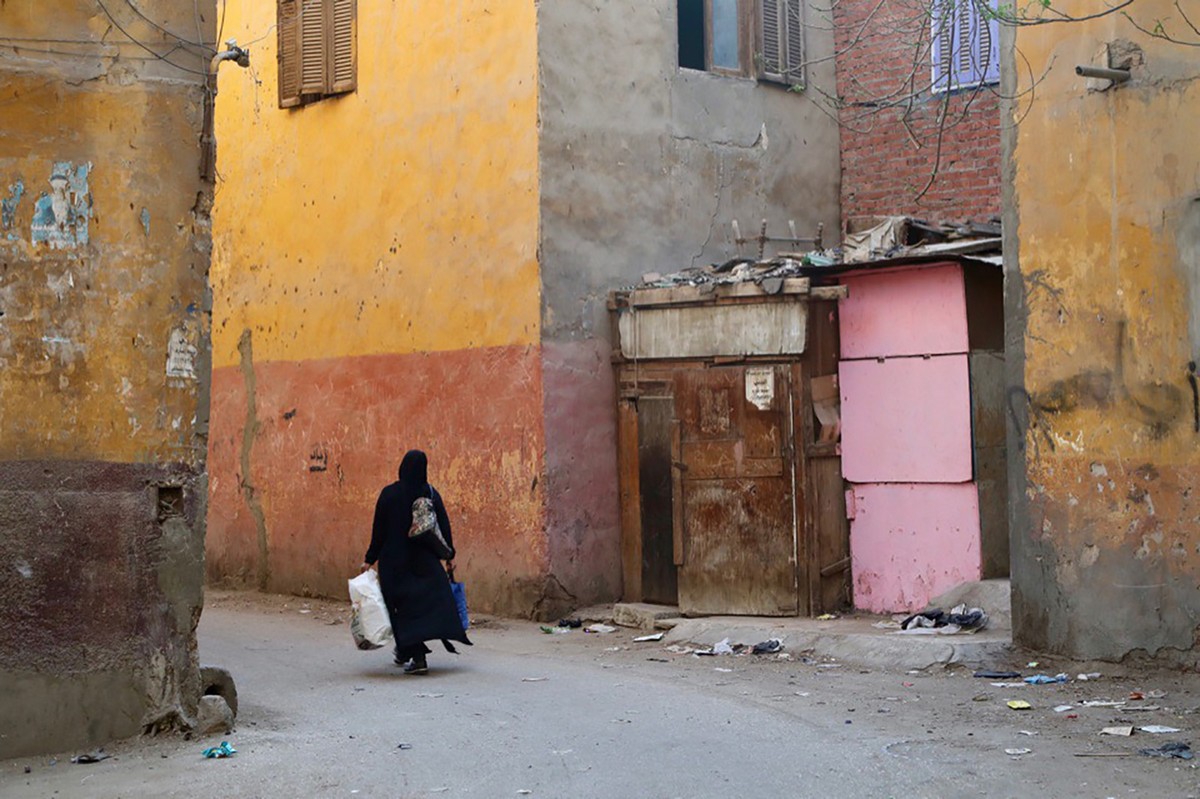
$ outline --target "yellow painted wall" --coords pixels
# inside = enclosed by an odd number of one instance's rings
[[[237,342],[244,328],[252,331],[257,362],[529,344],[539,342],[536,19],[533,2],[472,0],[452,5],[431,1],[358,4],[358,89],[354,93],[286,111],[277,108],[275,3],[229,0],[223,35],[251,45],[253,72],[230,69],[222,73],[217,108],[220,174],[214,211],[214,367],[238,364]]]
[[[1021,282],[1008,290],[1023,293],[1023,308],[1024,400],[1014,405],[1015,418],[1025,419],[1025,485],[1014,527],[1014,611],[1019,635],[1029,643],[1085,656],[1116,657],[1134,649],[1191,648],[1198,602],[1195,587],[1200,574],[1200,507],[1189,498],[1200,486],[1194,401],[1187,365],[1199,355],[1196,328],[1200,196],[1200,66],[1195,49],[1150,38],[1118,14],[1100,20],[1025,28],[1016,33],[1017,64],[1028,60],[1012,118],[1020,122],[1012,151],[1013,209]],[[1132,82],[1103,91],[1090,91],[1074,65],[1096,63],[1095,53],[1106,43],[1123,40],[1136,45]],[[1147,30],[1164,20],[1167,30],[1197,41],[1170,0],[1144,0],[1128,11]],[[1094,13],[1094,2],[1054,2],[1055,10],[1069,14]]]
[[[431,480],[446,499],[459,549],[459,574],[472,583],[476,608],[520,614],[544,605],[547,577],[540,311],[536,4],[527,0],[357,4],[357,90],[294,109],[278,108],[274,2],[228,0],[223,35],[251,48],[252,71],[223,68],[217,101],[218,177],[213,217],[213,419],[210,433],[209,578],[283,591],[340,595],[366,550],[374,501],[409,447],[429,450]]]
[[[116,67],[98,61],[64,58],[52,65],[30,59],[5,74],[0,90],[0,197],[13,208],[0,227],[0,458],[203,463],[206,446],[196,420],[207,413],[206,219],[197,217],[200,88],[128,77],[127,85],[105,79]],[[60,163],[86,172],[86,181],[75,185],[78,207],[89,207],[86,239],[58,246],[35,240],[32,232],[38,199],[53,193],[51,178]],[[174,330],[195,350],[192,373],[183,379],[166,376],[168,344]],[[99,73],[99,80],[83,89],[71,84]]]

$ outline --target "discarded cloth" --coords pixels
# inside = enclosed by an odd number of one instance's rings
[[[77,755],[71,758],[71,762],[77,764],[86,764],[97,763],[109,758],[110,755],[101,748],[88,753]]]
[[[901,631],[907,631],[924,628],[943,628],[949,626],[956,626],[962,631],[976,631],[986,628],[988,621],[988,615],[980,608],[968,608],[964,605],[958,605],[948,613],[939,608],[929,609],[910,616],[901,623]]]
[[[1187,743],[1183,742],[1168,742],[1159,747],[1138,750],[1140,754],[1151,757],[1172,758],[1187,760],[1193,759],[1194,755]]]
[[[752,649],[752,654],[760,655],[761,654],[773,654],[782,650],[783,646],[782,639],[776,638],[772,638],[754,645]]]

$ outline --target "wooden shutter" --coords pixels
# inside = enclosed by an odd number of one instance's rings
[[[322,95],[328,91],[328,51],[326,3],[322,0],[299,0],[301,7],[299,31],[300,35],[300,93]]]
[[[999,35],[999,23],[996,15],[989,15],[981,20],[980,31],[980,69],[982,73],[982,82],[990,84],[999,82],[1000,76]],[[993,11],[997,10],[999,0],[990,0],[989,5]]]
[[[762,0],[760,12],[760,78],[783,82],[783,38],[780,27],[780,8],[785,4],[780,0]]]
[[[803,0],[759,0],[759,79],[789,84],[799,84],[803,82],[803,48],[804,34],[802,12]]]
[[[277,0],[277,58],[279,107],[284,108],[300,105],[299,13],[298,0]]]
[[[953,87],[951,76],[953,69],[957,12],[955,0],[940,0],[933,6],[931,37],[932,83],[934,91],[946,91]]]
[[[782,27],[785,35],[786,53],[783,63],[785,76],[789,83],[796,85],[804,83],[804,49],[803,0],[781,0],[785,16]]]
[[[955,41],[952,71],[952,84],[957,87],[978,84],[977,51],[979,28],[979,18],[973,0],[958,0],[955,5],[954,33]]]
[[[932,41],[933,89],[940,91],[997,82],[999,78],[998,23],[994,15],[983,15],[974,0],[942,0],[934,8]],[[996,9],[997,0],[988,0],[990,7]]]
[[[356,87],[356,0],[332,0],[332,31],[330,91],[336,93],[353,91]]]

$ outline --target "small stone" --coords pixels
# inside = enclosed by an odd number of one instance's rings
[[[197,713],[196,732],[202,736],[217,733],[227,733],[233,731],[234,715],[224,698],[215,695],[201,696]]]
[[[205,665],[200,668],[201,695],[215,695],[224,698],[235,718],[238,711],[238,698],[236,686],[232,676],[228,670],[220,667],[209,665]]]
[[[31,766],[25,764],[24,769],[24,773],[28,774],[32,772],[32,770]]]

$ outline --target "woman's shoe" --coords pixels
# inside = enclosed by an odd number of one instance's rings
[[[423,657],[418,658],[414,658],[403,666],[403,672],[407,675],[420,675],[428,673],[427,660]]]

